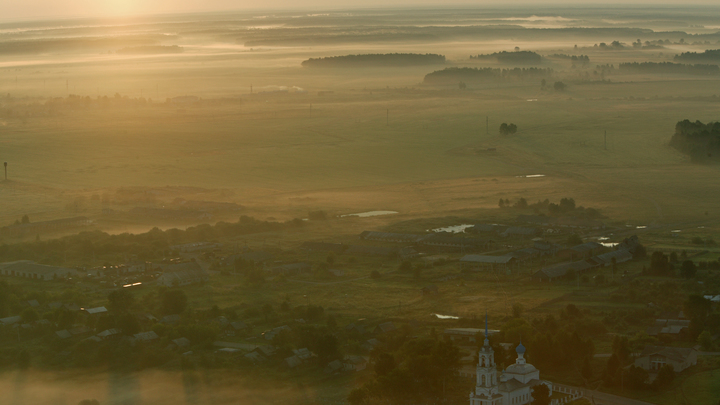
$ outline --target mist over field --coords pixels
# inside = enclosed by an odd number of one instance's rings
[[[0,387],[14,405],[46,404],[429,403],[466,403],[475,383],[476,341],[455,347],[447,328],[481,329],[485,310],[498,332],[491,344],[512,343],[503,367],[513,364],[520,335],[545,379],[605,395],[627,396],[654,404],[718,402],[718,359],[710,355],[663,386],[663,376],[626,375],[649,344],[715,353],[719,346],[718,306],[691,297],[720,297],[718,183],[720,171],[720,8],[713,4],[504,6],[499,4],[356,9],[327,4],[327,10],[211,11],[180,2],[171,14],[141,15],[139,2],[113,2],[89,18],[48,7],[46,14],[33,14],[16,4],[5,5],[13,17],[0,17],[0,197]],[[679,337],[648,334],[655,319],[684,310],[686,331]],[[591,260],[630,247],[627,258]],[[161,3],[148,3],[147,12],[168,12]],[[560,353],[555,360],[537,352]],[[396,324],[388,334],[380,325]]]

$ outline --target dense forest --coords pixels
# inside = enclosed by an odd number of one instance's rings
[[[391,53],[393,54],[372,54],[350,55],[319,58],[312,58],[302,62],[302,67],[322,67],[326,68],[345,67],[386,66],[396,67],[397,66],[415,66],[441,64],[445,64],[445,56],[436,54]]]
[[[497,69],[493,68],[470,68],[466,67],[460,68],[454,67],[432,72],[426,75],[424,79],[424,84],[456,84],[461,81],[466,82],[478,81],[490,79],[519,79],[543,77],[551,77],[553,73],[553,69],[531,68]]]
[[[541,63],[542,57],[537,53],[530,51],[519,51],[511,52],[504,51],[491,54],[480,54],[476,56],[470,56],[471,59],[494,59],[501,63],[535,64]]]
[[[703,75],[714,75],[720,73],[720,68],[718,65],[698,64],[683,64],[668,62],[657,63],[655,62],[634,62],[630,63],[621,63],[618,68],[622,71],[632,73],[657,73]]]
[[[720,48],[715,50],[707,50],[702,53],[694,52],[685,52],[675,56],[673,60],[680,61],[698,61],[705,62],[716,63],[720,62]]]
[[[675,133],[671,139],[670,145],[685,154],[689,155],[695,162],[714,160],[720,155],[720,122],[712,122],[705,124],[699,121],[693,122],[686,119],[677,123],[675,129]]]

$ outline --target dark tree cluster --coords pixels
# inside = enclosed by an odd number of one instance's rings
[[[675,128],[675,132],[670,141],[670,145],[685,154],[690,156],[693,161],[700,162],[715,161],[720,155],[720,122],[712,122],[705,124],[699,121],[692,122],[686,119],[677,123]]]
[[[514,64],[538,64],[542,62],[542,56],[532,51],[519,51],[511,52],[504,51],[500,52],[496,52],[491,54],[480,54],[476,56],[470,56],[470,59],[494,59],[501,63]]]
[[[500,126],[499,131],[500,134],[506,136],[515,134],[517,131],[517,127],[516,125],[512,123],[508,124],[503,122]]]
[[[697,52],[685,52],[675,56],[674,60],[678,61],[693,62],[701,62],[718,63],[720,60],[720,49],[711,50],[709,49],[701,53]]]
[[[349,394],[348,401],[353,405],[378,403],[403,404],[428,404],[437,403],[450,392],[448,385],[457,381],[456,372],[460,365],[460,351],[451,341],[431,338],[412,338],[400,334],[382,349],[373,351],[371,355],[375,362],[373,378]]]
[[[94,257],[100,260],[117,260],[128,254],[133,254],[142,260],[150,260],[160,257],[167,257],[172,253],[169,246],[186,243],[217,240],[217,239],[285,229],[302,226],[304,222],[298,219],[282,223],[278,222],[261,221],[248,216],[243,216],[236,222],[219,222],[214,225],[206,224],[189,227],[184,230],[174,228],[163,231],[158,228],[154,228],[146,233],[136,234],[125,233],[112,235],[101,231],[82,232],[78,234],[45,241],[27,242],[9,245],[0,245],[0,261],[31,260],[44,264],[61,265],[67,260],[84,260]]]
[[[582,66],[587,66],[590,62],[590,58],[586,55],[577,55],[557,54],[553,54],[548,56],[548,58],[561,59],[568,60],[572,61],[573,65],[578,64]]]

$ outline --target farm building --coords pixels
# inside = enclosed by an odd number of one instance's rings
[[[514,257],[510,256],[500,256],[478,255],[466,255],[460,259],[460,261],[463,267],[479,270],[496,270],[498,269],[507,271],[516,266],[518,260]]]
[[[538,228],[517,227],[510,227],[500,234],[500,235],[504,237],[516,237],[529,238],[534,237],[540,234],[541,232]]]
[[[344,253],[348,255],[361,256],[373,256],[396,257],[400,251],[396,248],[390,247],[368,246],[354,245],[348,248]]]
[[[94,222],[90,219],[83,216],[68,218],[47,221],[35,222],[20,224],[16,224],[0,228],[0,233],[13,236],[32,235],[37,234],[42,232],[55,231],[79,227],[89,226]]]
[[[383,232],[365,231],[360,234],[360,239],[367,240],[383,242],[404,243],[414,243],[420,240],[425,237],[425,235],[409,234],[391,233]]]
[[[596,255],[602,252],[604,248],[604,246],[596,242],[589,242],[582,244],[578,245],[568,248],[559,250],[556,256],[562,259],[573,260],[586,259]]]
[[[19,277],[44,280],[49,280],[65,278],[70,278],[79,275],[77,270],[61,267],[38,264],[31,261],[23,260],[24,261],[19,261],[0,264],[0,275],[15,277]]]
[[[633,256],[629,251],[623,249],[619,249],[614,251],[598,255],[591,259],[603,267],[612,265],[613,259],[614,258],[616,263],[621,263],[626,262],[632,260]]]
[[[444,250],[463,251],[469,251],[488,250],[492,245],[494,241],[474,238],[470,238],[456,237],[437,234],[433,234],[419,241],[420,245],[439,248],[443,248]]]
[[[300,250],[310,251],[317,252],[332,252],[336,254],[341,254],[350,246],[340,243],[313,242],[305,242],[300,246]]]
[[[162,266],[163,273],[157,280],[158,284],[170,287],[171,286],[180,286],[198,283],[208,280],[209,277],[207,272],[196,262],[188,262],[184,263],[172,264]]]
[[[582,273],[598,267],[598,264],[589,260],[584,260],[582,261],[561,263],[541,269],[532,275],[532,279],[538,281],[552,281],[555,279],[566,276],[569,273],[573,272],[576,274]]]

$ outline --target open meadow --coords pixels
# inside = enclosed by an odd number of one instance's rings
[[[717,122],[720,109],[720,10],[718,7],[354,10],[320,14],[292,12],[166,15],[141,18],[0,22],[0,162],[6,162],[7,178],[0,177],[0,270],[30,261],[78,270],[73,277],[36,280],[0,272],[0,315],[50,324],[30,330],[0,326],[0,392],[11,392],[12,405],[73,404],[94,397],[102,404],[344,403],[355,387],[374,394],[383,382],[376,367],[355,374],[326,370],[340,355],[373,357],[385,349],[399,358],[412,350],[412,341],[438,341],[446,328],[482,328],[487,313],[492,329],[501,329],[492,344],[525,342],[546,379],[662,404],[716,403],[719,390],[715,326],[708,345],[697,337],[670,340],[646,334],[656,318],[688,309],[689,295],[720,294],[720,153],[671,145],[677,122]],[[665,387],[641,381],[631,388],[624,387],[625,372],[646,344],[705,345],[697,367],[681,373]],[[547,282],[536,280],[537,273],[564,260],[572,264],[616,249],[637,234],[641,249]],[[157,332],[154,343],[112,344],[88,335],[117,329]],[[162,283],[162,272],[171,266],[196,265],[206,278],[188,283]],[[479,224],[494,230],[468,236],[473,244],[448,249],[421,244],[430,235],[459,240]],[[515,265],[474,267],[462,261],[467,253],[513,258]],[[442,398],[464,403],[474,383],[453,378]],[[474,370],[476,341],[461,347],[461,366]],[[315,350],[312,359],[296,367],[285,363],[298,348]],[[399,240],[358,238],[364,230],[400,233]],[[609,359],[628,345],[624,366],[610,372]],[[577,257],[567,250],[584,242],[604,242]],[[182,291],[180,311],[167,308],[167,297]],[[66,315],[102,306],[109,315]],[[570,226],[537,223],[549,217],[572,220]],[[707,310],[707,324],[720,323],[717,305]],[[259,349],[276,346],[276,357],[251,356]],[[297,274],[276,269],[290,263],[307,265]],[[435,230],[460,225],[467,233],[450,234]],[[114,293],[127,294],[123,305],[111,301]],[[582,356],[566,348],[580,341]],[[515,351],[503,353],[504,363],[515,360]],[[499,232],[532,227],[529,234]],[[388,335],[379,325],[398,324]]]

